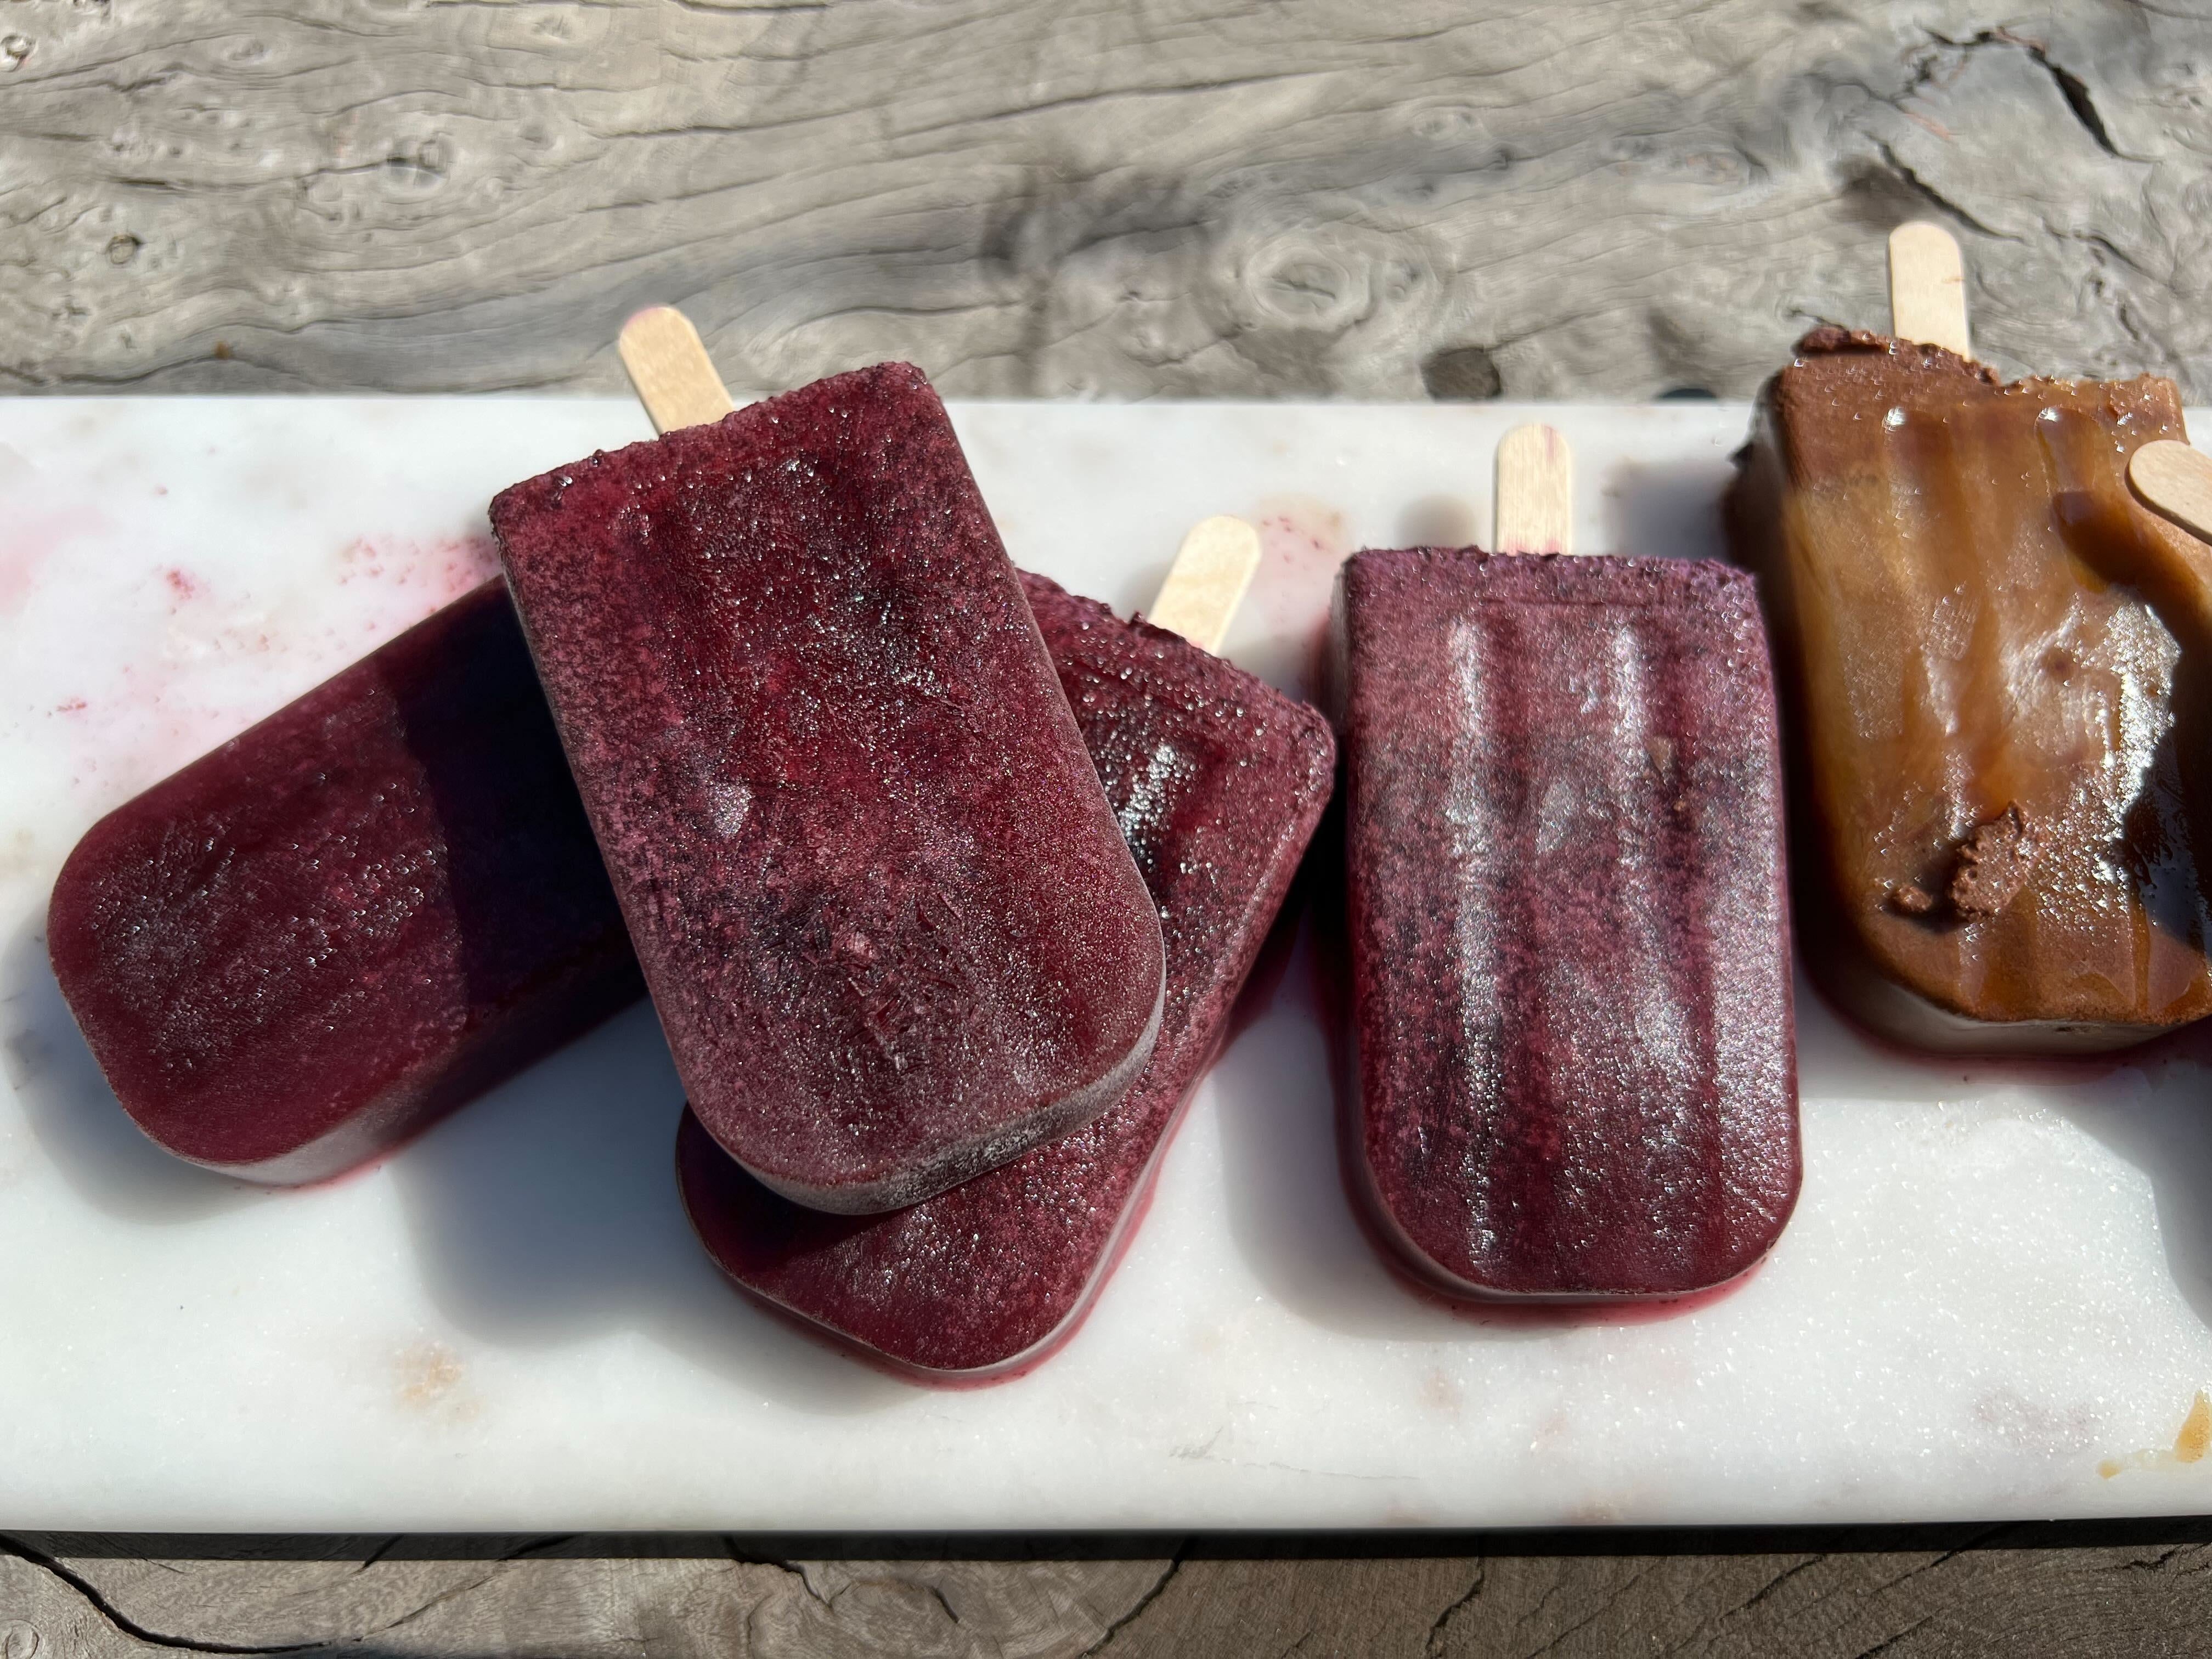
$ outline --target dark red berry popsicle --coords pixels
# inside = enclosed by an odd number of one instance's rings
[[[1796,1201],[1800,1164],[1777,736],[1767,652],[1749,577],[1717,563],[1417,550],[1357,554],[1341,575],[1338,611],[1346,792],[1349,920],[1359,1097],[1347,1154],[1380,1230],[1414,1270],[1451,1295],[1593,1301],[1680,1296],[1723,1283],[1753,1265],[1774,1243]]]
[[[918,369],[891,363],[835,378],[514,486],[494,501],[492,521],[547,696],[694,1110],[713,1137],[769,1186],[811,1207],[863,1213],[913,1203],[1082,1125],[1119,1099],[1152,1052],[1165,981],[1158,919],[1103,794],[1026,604],[942,407]]]
[[[456,602],[303,697],[111,813],[87,833],[62,870],[49,908],[49,947],[59,985],[118,1101],[152,1139],[180,1157],[249,1179],[285,1184],[329,1177],[389,1147],[634,1000],[641,988],[618,911],[506,594],[493,582]]]
[[[1124,1244],[1173,1127],[1223,1036],[1230,1011],[1332,789],[1334,747],[1319,714],[1162,629],[1118,621],[1107,608],[1027,575],[1028,596],[1106,791],[1162,916],[1169,981],[1160,1036],[1151,1061],[1119,1103],[1076,1132],[910,1208],[869,1218],[826,1215],[791,1203],[748,1176],[688,1114],[678,1138],[679,1182],[695,1226],[714,1259],[740,1287],[902,1369],[944,1374],[985,1374],[1032,1363],[1072,1332]]]

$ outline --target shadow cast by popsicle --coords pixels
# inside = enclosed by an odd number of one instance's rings
[[[1727,459],[1719,457],[1708,464],[1652,465],[1623,460],[1606,471],[1603,487],[1607,546],[1590,550],[1632,556],[1723,559],[1728,556],[1722,516],[1722,500],[1735,469]]]
[[[2120,1091],[2069,1091],[2053,1103],[2069,1121],[2142,1172],[2151,1185],[2159,1235],[2177,1291],[2207,1330],[2212,1330],[2212,1113],[2207,1110],[2208,1082],[2212,1076],[2212,1022],[2205,1022],[2130,1054],[2129,1062],[2142,1072],[2147,1087]]]
[[[211,1218],[267,1199],[268,1190],[177,1159],[148,1139],[130,1118],[111,1090],[68,1007],[48,958],[43,904],[19,927],[0,957],[0,1054],[33,1136],[73,1190],[106,1215],[133,1224],[171,1224]]]
[[[650,1005],[640,1002],[514,1083],[485,1097],[409,1147],[391,1170],[415,1237],[427,1293],[445,1316],[477,1340],[513,1348],[556,1347],[621,1329],[638,1329],[701,1368],[786,1405],[826,1416],[871,1411],[913,1397],[915,1391],[856,1364],[752,1306],[727,1284],[703,1254],[682,1211],[673,1173],[673,1148],[684,1096]]]
[[[650,1007],[641,1002],[428,1131],[391,1158],[389,1170],[416,1240],[418,1267],[431,1302],[465,1334],[501,1346],[550,1346],[588,1339],[614,1328],[638,1328],[691,1363],[751,1390],[810,1412],[835,1415],[892,1404],[914,1392],[845,1358],[750,1305],[721,1279],[692,1237],[677,1197],[672,1160],[681,1093]],[[72,1191],[105,1214],[133,1225],[174,1225],[213,1219],[252,1205],[285,1203],[287,1192],[225,1176],[173,1157],[145,1137],[118,1103],[71,1017],[47,959],[42,913],[25,921],[0,956],[0,1050],[33,1137]]]
[[[1319,1025],[1313,924],[1300,925],[1289,966],[1272,1006],[1255,1020],[1251,1036],[1226,1053],[1210,1077],[1228,1179],[1224,1196],[1231,1233],[1249,1270],[1273,1296],[1299,1316],[1330,1331],[1358,1337],[1413,1340],[1448,1336],[1463,1328],[1450,1315],[1409,1297],[1372,1249],[1351,1207],[1339,1166],[1335,1097],[1328,1046]]]
[[[2056,1055],[1973,1055],[1916,1050],[1863,1025],[1828,997],[1799,952],[1795,958],[1795,1002],[1801,1096],[1888,1102],[1921,1102],[2013,1085],[2067,1088],[2093,1085],[2130,1062],[2141,1050]]]
[[[1342,810],[1334,802],[1320,825],[1269,945],[1285,957],[1280,969],[1249,986],[1237,1029],[1270,1025],[1266,1036],[1234,1047],[1212,1076],[1227,1182],[1225,1199],[1231,1235],[1255,1278],[1290,1310],[1322,1328],[1358,1338],[1412,1340],[1524,1340],[1543,1333],[1511,1310],[1454,1305],[1415,1287],[1390,1261],[1359,1214],[1345,1178],[1340,1143],[1350,1074],[1344,1038]]]
[[[1164,559],[1151,561],[1119,580],[1116,592],[1103,597],[1122,616],[1142,613],[1152,605],[1171,568],[1171,562]],[[1071,591],[1087,591],[1083,573],[1075,572],[1061,584],[1071,586]]]

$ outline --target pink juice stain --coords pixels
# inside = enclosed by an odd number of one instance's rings
[[[1261,562],[1245,604],[1275,650],[1287,653],[1287,671],[1299,696],[1313,701],[1324,687],[1329,607],[1338,570],[1352,549],[1346,514],[1316,497],[1293,494],[1267,497],[1258,504],[1252,517],[1261,542]]]
[[[112,686],[95,686],[55,699],[49,715],[87,718],[89,753],[80,757],[74,782],[112,805],[254,723],[285,698],[273,691],[241,699],[242,683],[210,669],[205,659],[280,658],[301,653],[327,658],[326,673],[337,673],[380,641],[447,605],[496,574],[496,550],[488,533],[423,538],[373,533],[351,538],[337,553],[339,586],[367,582],[391,597],[370,598],[358,622],[333,617],[316,627],[289,605],[227,620],[225,610],[252,594],[253,581],[224,583],[180,562],[156,565],[143,579],[158,611],[202,649],[200,659],[169,649],[130,649]],[[95,509],[73,508],[0,527],[0,618],[14,610],[68,541],[113,532],[113,521]]]
[[[409,592],[428,592],[441,603],[455,599],[498,573],[496,546],[487,533],[469,534],[425,538],[396,536],[357,536],[340,550],[338,582],[343,586],[368,579]]]
[[[58,554],[73,544],[91,540],[114,528],[112,520],[102,510],[88,505],[74,505],[15,518],[0,517],[0,618],[16,614]]]

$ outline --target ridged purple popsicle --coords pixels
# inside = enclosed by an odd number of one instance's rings
[[[1344,570],[1339,599],[1352,985],[1360,1099],[1348,1154],[1380,1230],[1419,1273],[1455,1296],[1574,1301],[1678,1297],[1727,1282],[1772,1246],[1796,1202],[1800,1167],[1778,758],[1770,662],[1749,577],[1717,563],[1418,550],[1357,554]]]

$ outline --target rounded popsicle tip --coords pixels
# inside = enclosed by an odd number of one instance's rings
[[[942,1389],[965,1389],[1012,1380],[1056,1353],[1086,1319],[1138,1208],[1134,1194],[1073,1283],[1054,1270],[1026,1278],[1006,1266],[1035,1248],[1055,1269],[1069,1264],[1050,1254],[1059,1237],[1052,1226],[1032,1230],[1025,1240],[1008,1236],[993,1209],[1023,1211],[1028,1182],[1019,1167],[992,1172],[936,1200],[889,1214],[860,1217],[811,1210],[762,1185],[731,1158],[687,1106],[678,1133],[675,1152],[678,1192],[693,1232],[708,1258],[738,1292],[819,1342],[903,1382]]]

